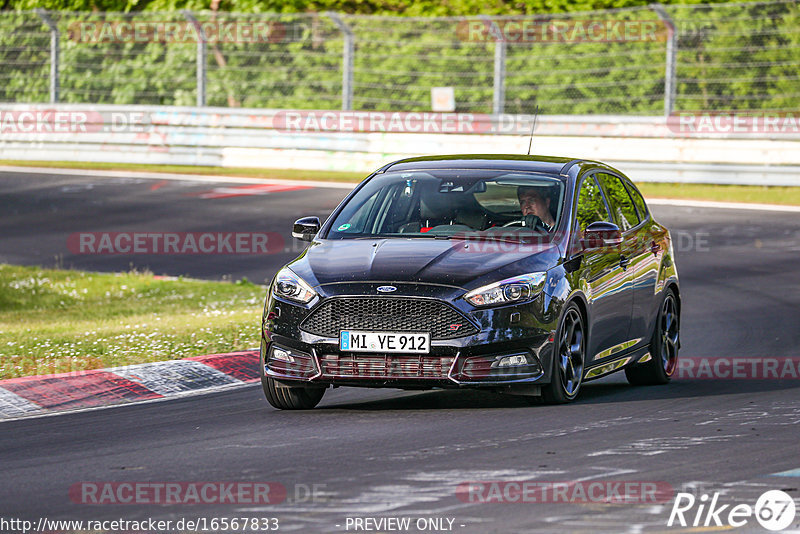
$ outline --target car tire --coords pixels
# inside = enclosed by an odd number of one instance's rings
[[[548,404],[561,404],[573,401],[578,395],[584,376],[585,368],[586,334],[585,321],[578,306],[573,301],[565,309],[558,326],[554,340],[554,352],[551,383],[543,387],[542,400]]]
[[[287,410],[306,410],[314,408],[321,400],[325,392],[325,388],[319,387],[289,386],[278,384],[273,378],[267,377],[261,380],[264,392],[269,404],[278,409]]]
[[[673,290],[669,289],[662,302],[649,348],[651,357],[647,362],[634,365],[625,369],[626,378],[631,385],[662,385],[668,383],[677,368],[678,360],[680,316],[677,298]]]
[[[265,358],[267,345],[262,338],[261,349],[260,366],[260,376],[263,390],[266,398],[270,405],[278,409],[287,410],[306,410],[314,408],[321,400],[326,388],[314,386],[310,387],[301,385],[295,386],[289,386],[284,383],[280,383],[265,374]]]

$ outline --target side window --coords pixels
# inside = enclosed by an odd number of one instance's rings
[[[648,215],[648,212],[646,204],[642,196],[638,190],[633,184],[629,182],[625,182],[625,185],[637,209],[639,215],[639,219],[642,220],[646,219]]]
[[[637,215],[636,209],[623,183],[618,177],[611,175],[598,172],[597,177],[605,192],[614,221],[620,228],[623,232],[632,228],[639,224],[639,219]]]
[[[584,179],[579,193],[577,211],[577,220],[579,224],[580,231],[583,232],[588,225],[594,222],[601,221],[611,221],[600,190],[594,178],[590,176]]]

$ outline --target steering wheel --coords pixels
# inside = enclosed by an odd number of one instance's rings
[[[523,227],[530,228],[534,230],[539,229],[549,232],[549,230],[544,224],[542,220],[537,216],[533,215],[529,215],[522,219],[514,220],[506,223],[501,226],[506,227],[518,226]]]

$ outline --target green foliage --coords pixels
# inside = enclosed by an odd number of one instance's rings
[[[49,77],[49,51],[50,37],[41,20],[27,14],[11,12],[0,12],[0,73],[0,101],[9,102],[28,102],[45,101],[48,97]]]
[[[663,113],[666,60],[666,31],[655,12],[638,0],[529,0],[522,2],[464,0],[442,3],[429,0],[267,0],[221,1],[217,6],[206,0],[77,0],[42,4],[28,0],[9,1],[8,7],[27,10],[35,4],[53,9],[110,10],[119,13],[54,13],[61,33],[61,102],[160,105],[193,105],[196,100],[196,41],[146,38],[140,41],[81,39],[80,24],[94,23],[113,28],[121,22],[186,23],[178,9],[191,8],[200,21],[243,26],[267,22],[269,39],[210,42],[207,48],[207,105],[228,107],[337,109],[341,106],[343,37],[341,30],[322,11],[420,16],[416,18],[345,16],[355,35],[354,76],[354,107],[358,110],[429,111],[431,87],[454,86],[458,111],[488,113],[492,108],[495,46],[491,36],[472,37],[468,25],[483,22],[430,17],[430,15],[537,14],[605,8],[629,8],[616,11],[538,17],[538,29],[560,21],[577,27],[590,21],[612,25],[650,23],[658,27],[657,38],[636,40],[548,39],[511,40],[506,47],[505,112],[528,113],[538,104],[546,114],[624,114],[657,115]],[[676,110],[796,110],[800,103],[800,3],[782,0],[775,3],[678,5],[665,3],[678,28]],[[0,102],[46,102],[48,97],[49,35],[41,20],[32,12],[0,11]]]
[[[344,13],[419,16],[463,16],[532,14],[589,11],[649,5],[649,0],[525,0],[513,2],[498,0],[453,0],[446,2],[435,0],[220,0],[218,4],[218,11],[233,11],[243,13],[295,13],[333,11]],[[172,11],[182,9],[207,10],[212,8],[213,0],[8,0],[4,9],[27,10],[36,8],[70,11]],[[663,4],[688,4],[709,3],[707,0],[666,0]],[[723,2],[727,0],[714,0],[710,3]]]

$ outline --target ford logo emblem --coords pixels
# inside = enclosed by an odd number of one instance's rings
[[[389,293],[393,292],[397,290],[397,288],[393,286],[379,286],[377,289],[378,292],[385,293]]]

